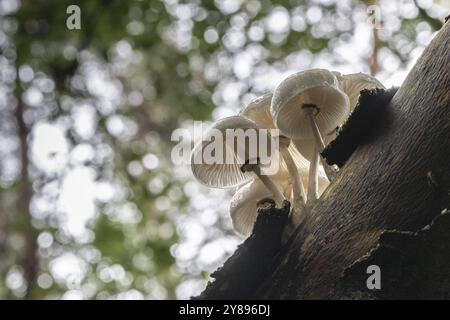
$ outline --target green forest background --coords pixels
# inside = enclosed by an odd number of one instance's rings
[[[171,160],[171,134],[177,127],[190,128],[192,121],[211,121],[237,112],[241,106],[257,95],[273,88],[287,74],[313,67],[325,67],[345,73],[361,71],[375,75],[387,85],[400,85],[407,72],[450,12],[449,0],[358,1],[354,0],[260,0],[163,0],[83,0],[0,0],[0,298],[59,299],[150,299],[187,298],[202,291],[210,273],[224,261],[242,240],[233,233],[228,213],[229,191],[208,190],[192,180],[188,166],[174,166]],[[81,30],[69,30],[66,26],[67,6],[77,4],[81,10]],[[375,16],[378,28],[371,28]],[[375,3],[379,9],[374,16],[373,7]]]

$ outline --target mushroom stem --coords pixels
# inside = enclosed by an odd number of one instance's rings
[[[309,170],[308,187],[308,204],[318,199],[319,198],[318,185],[318,171],[320,154],[319,153],[318,146],[316,145],[315,144],[313,157],[311,161]]]
[[[303,109],[304,109],[308,119],[309,119],[310,125],[313,133],[316,146],[319,146],[318,154],[319,154],[320,160],[329,181],[333,180],[336,174],[339,170],[335,167],[328,165],[325,160],[320,154],[325,148],[325,144],[321,134],[314,117],[314,111],[318,108],[314,105],[303,105]]]
[[[242,165],[241,170],[244,172],[253,172],[262,182],[269,190],[272,194],[277,205],[277,206],[281,206],[285,198],[281,192],[270,178],[266,175],[261,174],[261,170],[258,164],[247,164],[249,163]]]
[[[315,120],[314,115],[314,111],[318,108],[314,105],[304,105],[303,107],[310,123],[311,128],[313,133],[316,144],[320,147],[320,151],[324,149],[325,145],[321,134]]]
[[[304,187],[299,175],[298,170],[296,166],[288,149],[289,144],[291,140],[285,137],[280,137],[280,151],[283,158],[285,162],[290,176],[291,176],[293,184],[293,195],[294,207],[295,211],[300,213],[302,208],[306,203],[306,196]]]

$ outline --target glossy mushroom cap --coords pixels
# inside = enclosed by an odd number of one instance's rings
[[[335,75],[330,71],[323,69],[312,69],[291,75],[282,82],[276,89],[273,95],[271,107],[271,111],[275,124],[280,130],[282,134],[294,139],[313,139],[313,134],[305,111],[302,106],[306,104],[317,106],[317,112],[315,115],[315,120],[320,132],[325,135],[343,123],[349,113],[349,101],[347,96],[339,87],[338,81]]]
[[[269,129],[271,131],[276,128],[270,110],[271,103],[273,94],[267,93],[253,100],[245,107],[241,110],[239,114],[255,122],[260,127]],[[307,168],[309,165],[308,161],[302,156],[292,143],[287,147],[295,163],[298,168]],[[282,167],[287,167],[283,160]]]
[[[259,126],[263,128],[270,129],[275,129],[275,126],[273,122],[272,116],[270,112],[270,108],[272,97],[272,93],[267,93],[258,97],[253,100],[246,106],[240,111],[239,115],[243,116],[255,122]]]
[[[257,124],[252,121],[241,116],[232,116],[217,121],[208,131],[204,140],[200,141],[194,148],[191,155],[191,169],[194,176],[199,182],[208,187],[221,188],[226,188],[238,186],[251,180],[255,176],[250,172],[242,172],[241,167],[246,161],[255,159],[250,159],[250,141],[246,140],[244,145],[238,144],[234,138],[234,150],[227,142],[226,134],[228,129],[234,130],[239,128],[244,130],[251,129],[256,130],[256,136],[259,137],[259,133],[261,129]],[[205,159],[211,152],[213,145],[220,146],[216,149],[221,149],[222,156],[219,161],[205,161]],[[268,142],[267,146],[270,150],[271,137],[268,133],[262,137]],[[238,148],[243,148],[245,152],[243,160],[239,158]],[[257,155],[261,154],[259,149],[259,138],[255,146]],[[231,162],[227,162],[226,156],[227,154],[231,155]],[[273,161],[278,161],[278,154],[273,156]],[[220,140],[215,140],[218,133]]]
[[[333,72],[336,76],[339,82],[339,87],[346,93],[349,98],[350,108],[350,112],[355,108],[359,98],[361,90],[368,89],[380,88],[385,89],[384,85],[374,77],[367,74],[362,73],[358,73],[343,75],[337,72]]]
[[[260,180],[254,179],[239,188],[232,198],[230,205],[230,213],[234,229],[240,234],[246,237],[250,235],[257,217],[258,202],[265,199],[273,199],[271,192],[268,190]],[[292,191],[292,187],[289,183],[289,179],[278,179],[273,181],[281,192],[288,198]]]

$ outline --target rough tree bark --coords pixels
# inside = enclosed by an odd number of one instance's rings
[[[297,229],[288,244],[281,248],[245,298],[297,299],[394,298],[450,298],[450,212],[450,158],[450,24],[448,21],[430,44],[380,117],[377,127],[356,149],[307,217]],[[233,269],[222,275],[215,275],[218,281],[212,283],[200,298],[212,298],[217,290],[222,290],[222,297],[233,298],[233,291],[226,293],[226,277],[249,277],[235,261]],[[366,266],[377,263],[381,269],[381,290],[368,290],[366,286]]]

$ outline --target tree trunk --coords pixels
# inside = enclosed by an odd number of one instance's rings
[[[450,207],[450,22],[446,24],[430,44],[380,117],[376,128],[356,149],[309,214],[295,232],[288,245],[280,248],[280,252],[255,288],[246,298],[294,299],[389,298],[450,298],[450,240],[450,215],[445,209]],[[367,265],[377,264],[381,270],[381,290],[369,290],[366,285]]]
[[[21,166],[19,190],[17,201],[17,208],[20,215],[19,219],[20,221],[19,225],[25,240],[25,245],[20,255],[21,259],[20,263],[23,269],[23,274],[26,281],[27,287],[25,298],[32,298],[32,292],[35,285],[38,271],[37,242],[37,238],[36,231],[32,225],[32,217],[30,211],[30,205],[33,193],[31,182],[29,176],[29,157],[28,138],[29,130],[24,119],[24,104],[21,97],[22,91],[20,81],[16,81],[16,90],[17,104],[15,112],[15,116],[17,124],[17,133],[20,144],[20,154]]]

